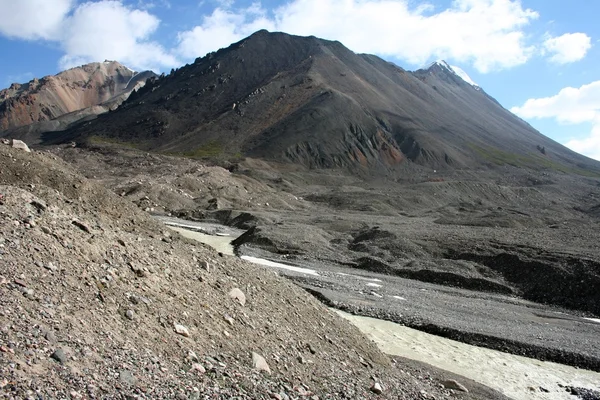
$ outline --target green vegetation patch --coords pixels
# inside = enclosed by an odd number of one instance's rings
[[[185,152],[182,154],[186,157],[195,158],[213,158],[221,156],[224,152],[224,148],[222,144],[215,140],[213,140],[191,151]]]

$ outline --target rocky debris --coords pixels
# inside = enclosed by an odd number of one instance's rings
[[[16,139],[12,139],[10,143],[10,146],[13,148],[25,151],[26,152],[31,152],[31,151],[25,142]]]
[[[577,397],[577,399],[584,400],[600,400],[600,391],[593,390],[584,388],[568,386],[564,389],[570,394]]]
[[[445,388],[449,389],[456,390],[463,392],[468,393],[468,389],[463,385],[457,381],[455,380],[446,380],[441,384],[443,384]]]
[[[404,374],[375,345],[300,288],[269,270],[232,257],[219,258],[213,250],[172,233],[169,242],[162,241],[164,228],[121,197],[87,180],[49,153],[26,153],[0,145],[0,192],[3,196],[0,212],[0,300],[0,395],[9,398],[136,398],[141,400],[155,398],[236,398],[242,400],[269,398],[271,392],[289,400],[308,393],[315,398],[374,398],[368,384],[375,375],[389,398],[418,398],[421,389],[442,398],[444,392],[437,383]],[[267,357],[270,374],[257,370],[250,350]],[[200,260],[218,264],[199,284],[197,280]],[[239,288],[250,299],[243,308],[228,295],[231,288]],[[85,222],[96,234],[89,234],[71,223],[75,219]],[[35,215],[37,226],[30,229],[21,222],[29,215]],[[31,201],[43,202],[47,208],[39,214]],[[33,296],[24,296],[17,288],[33,289]],[[176,332],[176,324],[187,329],[187,337]],[[233,326],[222,317],[228,315],[235,321]],[[127,317],[127,310],[133,311],[134,323]],[[299,354],[308,362],[296,362]],[[135,271],[143,272],[142,280]],[[223,333],[226,326],[230,336]]]
[[[233,299],[238,301],[242,306],[245,306],[246,302],[246,297],[244,293],[238,288],[234,288],[229,292],[229,296]]]
[[[262,371],[266,372],[270,374],[272,372],[271,371],[268,364],[264,358],[260,355],[258,353],[252,352],[252,362],[253,368],[259,371]]]

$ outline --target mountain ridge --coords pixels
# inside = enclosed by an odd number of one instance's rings
[[[540,169],[549,168],[567,171],[584,170],[600,172],[600,164],[575,153],[541,134],[524,121],[509,112],[483,90],[465,81],[454,71],[437,64],[428,69],[409,72],[376,56],[353,53],[338,42],[309,37],[301,37],[262,30],[224,49],[208,54],[139,90],[114,112],[61,133],[43,136],[44,143],[55,143],[97,137],[124,142],[142,149],[196,157],[253,157],[300,164],[310,168],[339,168],[357,170],[389,171],[407,164],[431,168],[480,168],[507,164]]]
[[[146,79],[156,75],[148,71],[139,73],[115,61],[106,61],[86,64],[63,71],[55,75],[48,75],[41,78],[35,78],[24,84],[13,83],[9,88],[0,91],[0,131],[12,132],[59,131],[80,118],[96,115],[115,108],[134,90],[144,85]]]

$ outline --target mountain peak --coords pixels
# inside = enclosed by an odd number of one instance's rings
[[[465,82],[476,88],[480,88],[479,87],[464,70],[459,67],[451,65],[443,60],[438,60],[431,63],[424,69],[428,71],[431,71],[437,67],[443,71],[451,73],[455,75],[461,79]]]

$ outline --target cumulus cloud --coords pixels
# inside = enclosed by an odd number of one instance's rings
[[[454,0],[449,8],[437,11],[434,7],[428,4],[412,7],[413,2],[406,0],[294,0],[274,10],[269,15],[258,6],[236,12],[219,8],[193,29],[179,34],[181,54],[189,57],[202,55],[209,49],[214,50],[216,45],[223,46],[239,39],[259,28],[263,28],[301,35],[311,35],[340,41],[355,51],[396,57],[415,65],[421,65],[429,60],[443,58],[466,64],[471,63],[480,73],[511,67],[525,63],[535,52],[535,48],[527,44],[523,28],[539,16],[536,12],[522,7],[520,1],[508,0]]]
[[[76,0],[0,0],[0,34],[13,38],[32,40],[55,40],[59,37],[61,30],[61,25],[64,19],[74,6]]]
[[[159,26],[159,19],[145,10],[136,9],[126,6],[119,0],[104,0],[77,4],[76,0],[0,0],[0,34],[13,38],[28,40],[45,40],[57,42],[65,53],[58,63],[61,68],[67,68],[94,61],[101,61],[105,59],[117,60],[132,68],[140,70],[147,69],[159,70],[180,65],[179,60],[162,46],[149,38]]]
[[[561,36],[547,38],[543,44],[545,52],[551,54],[550,61],[559,64],[565,64],[578,61],[584,58],[588,51],[592,46],[590,37],[583,33],[568,33]]]
[[[593,158],[600,160],[600,81],[596,81],[578,88],[568,87],[563,89],[557,94],[551,97],[532,99],[527,100],[522,106],[511,108],[512,112],[526,119],[543,118],[552,118],[563,124],[571,124],[592,123],[592,130],[587,138],[568,141],[565,145],[573,150]]]
[[[203,56],[207,53],[229,45],[246,37],[258,30],[262,29],[277,30],[275,23],[267,18],[264,10],[257,5],[251,7],[237,13],[219,8],[215,9],[212,14],[204,18],[202,24],[193,28],[192,30],[181,32],[178,35],[179,44],[178,49],[179,54],[188,59]]]
[[[64,68],[80,65],[87,62],[100,61],[106,59],[117,60],[133,68],[158,70],[164,66],[178,66],[178,60],[167,52],[162,46],[149,40],[150,35],[156,31],[160,22],[158,18],[146,11],[137,10],[128,8],[118,1],[102,1],[81,4],[72,15],[65,20],[61,42],[66,54],[61,58],[60,65]]]

